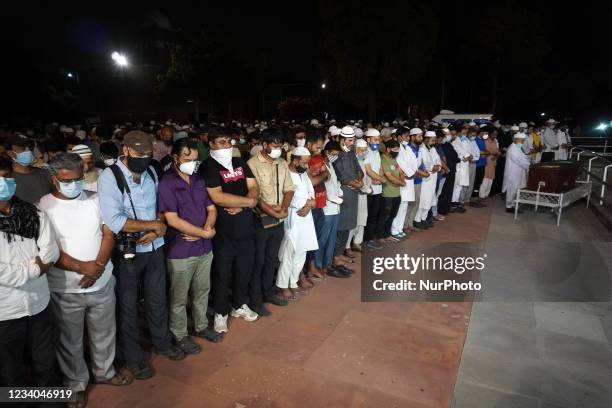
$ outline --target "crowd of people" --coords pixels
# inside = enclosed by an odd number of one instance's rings
[[[354,273],[355,258],[360,251],[375,251],[443,223],[446,215],[484,207],[489,195],[506,193],[506,209],[511,210],[517,189],[525,186],[529,164],[566,157],[570,141],[567,129],[551,119],[539,128],[534,123],[513,125],[493,122],[443,124],[415,119],[380,123],[322,121],[314,119],[305,123],[268,121],[211,123],[198,126],[169,122],[114,126],[59,126],[55,124],[29,129],[0,129],[4,150],[0,151],[0,386],[24,385],[23,366],[29,365],[29,385],[70,387],[78,397],[70,406],[85,407],[89,382],[120,386],[155,375],[141,342],[138,316],[145,315],[149,339],[156,353],[175,361],[202,352],[194,337],[221,343],[231,327],[231,318],[252,322],[271,314],[266,305],[286,306],[309,294],[318,283],[327,278],[349,279]]]

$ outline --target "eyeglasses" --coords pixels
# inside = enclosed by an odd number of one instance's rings
[[[56,176],[56,179],[61,183],[65,183],[69,184],[70,183],[82,181],[84,180],[84,176],[81,177],[77,179],[60,179],[60,178]]]

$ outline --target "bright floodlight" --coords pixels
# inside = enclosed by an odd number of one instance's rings
[[[542,117],[544,117],[546,115],[545,112],[543,112],[539,115]]]
[[[128,61],[126,56],[115,51],[111,55],[111,57],[119,67],[124,67],[128,65]]]
[[[321,86],[322,89],[325,89],[326,88],[326,84],[324,83],[322,83]]]
[[[68,78],[73,78],[73,74],[70,72],[68,72],[67,75]]]
[[[606,124],[602,123],[600,123],[598,127],[597,125],[597,129],[600,130],[605,130],[607,126]]]

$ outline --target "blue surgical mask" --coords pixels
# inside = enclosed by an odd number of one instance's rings
[[[27,151],[21,152],[16,154],[15,162],[23,166],[29,166],[34,162],[35,158],[32,152],[33,151]]]
[[[84,186],[84,180],[77,180],[79,181],[65,182],[59,182],[59,190],[61,194],[70,199],[75,198],[79,196],[83,190]]]
[[[14,178],[10,178],[0,177],[0,201],[8,201],[14,196],[16,189],[16,182]]]
[[[380,144],[370,144],[370,147],[372,151],[378,151],[379,145]]]
[[[246,144],[247,140],[243,138],[241,138],[240,140],[239,138],[239,143],[242,144]]]

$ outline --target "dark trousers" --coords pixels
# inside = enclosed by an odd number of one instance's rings
[[[394,219],[397,215],[398,210],[401,202],[401,197],[383,197],[385,210],[386,218],[384,222],[384,232],[383,237],[389,237],[391,234],[391,227]],[[418,202],[415,204],[418,205]],[[415,205],[414,203],[411,205]]]
[[[451,204],[452,196],[454,187],[455,175],[457,174],[453,171],[447,174],[440,196],[438,198],[437,210],[439,214],[447,215],[449,211]]]
[[[503,183],[505,168],[505,163],[506,159],[505,156],[500,156],[497,160],[495,171],[495,177],[492,184],[490,195],[493,195],[501,193]]]
[[[384,204],[382,194],[367,195],[368,211],[367,224],[364,233],[364,241],[368,241],[382,238],[384,234],[384,227],[385,215]]]
[[[477,165],[476,169],[474,185],[473,194],[472,192],[472,197],[478,197],[479,189],[481,184],[484,177],[484,174],[485,166],[480,166],[479,168]]]
[[[227,315],[232,307],[236,309],[247,303],[249,285],[253,271],[255,256],[255,248],[254,235],[241,239],[231,239],[219,233],[213,240],[214,255],[212,269],[212,294],[213,298],[212,302],[215,313],[223,315]],[[230,289],[232,299],[230,304]]]
[[[312,216],[315,228],[316,235],[318,238],[321,234],[325,221],[325,215],[322,208],[313,208],[311,211]],[[312,250],[307,252],[306,262],[314,261],[316,257],[316,250]]]
[[[43,311],[35,315],[0,322],[0,387],[26,386],[31,384],[25,384],[21,374],[24,363],[29,360],[33,380],[31,385],[39,387],[48,387],[61,386],[61,380],[58,373],[55,348],[56,338],[54,319],[50,306],[47,306]]]
[[[346,244],[348,241],[350,230],[338,230],[337,232],[337,236],[334,249],[334,258],[343,254],[346,248]]]
[[[274,276],[279,263],[278,255],[281,242],[284,235],[284,222],[272,227],[264,228],[260,225],[256,226],[255,241],[255,267],[250,280],[249,287],[249,304],[251,308],[260,307],[264,300],[271,297],[275,294],[275,281]]]
[[[145,360],[145,355],[139,343],[138,304],[138,287],[141,282],[142,294],[144,298],[145,314],[153,346],[159,350],[166,350],[171,347],[171,336],[168,324],[168,315],[166,291],[166,263],[163,248],[159,248],[151,252],[139,253],[131,260],[120,258],[114,272],[117,282],[116,290],[119,343],[123,356],[128,364],[140,363]]]

